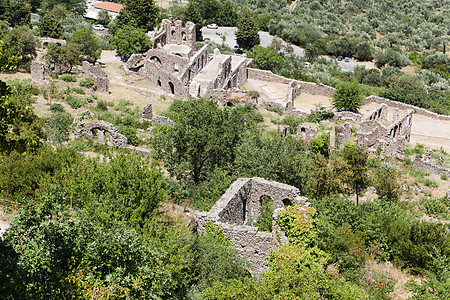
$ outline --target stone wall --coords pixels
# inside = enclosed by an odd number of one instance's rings
[[[47,70],[47,67],[45,63],[37,61],[32,61],[31,66],[31,72],[32,82],[37,84],[40,85],[44,85],[48,83],[45,79],[45,75]]]
[[[420,168],[428,172],[434,173],[440,175],[446,175],[450,177],[450,169],[434,164],[430,161],[426,161],[421,158],[416,158],[413,162],[413,166],[416,168]]]
[[[209,212],[203,212],[197,213],[196,218],[197,227],[200,231],[204,229],[207,221],[211,221],[214,225],[222,227],[224,235],[229,239],[231,243],[236,249],[241,257],[247,259],[252,265],[250,271],[254,276],[268,269],[266,259],[272,250],[287,242],[286,235],[281,230],[277,220],[278,213],[282,211],[285,205],[290,205],[295,203],[309,206],[308,199],[301,196],[298,189],[292,186],[256,177],[252,178],[241,178],[235,181],[216,203]],[[261,196],[268,196],[273,200],[275,211],[273,217],[272,228],[272,232],[261,232],[251,224],[261,216]]]
[[[163,116],[159,116],[152,119],[152,121],[153,123],[157,123],[162,125],[166,125],[173,126],[173,122],[170,118]]]
[[[152,105],[151,103],[147,105],[146,105],[141,113],[141,118],[145,120],[151,121],[153,118]]]
[[[334,145],[331,142],[330,145],[339,148],[339,149],[343,149],[346,143],[350,141],[351,141],[352,135],[352,129],[350,123],[346,123],[342,125],[338,124],[334,126],[334,140],[335,138]]]
[[[96,89],[101,92],[108,92],[109,90],[109,80],[106,73],[101,67],[99,63],[93,64],[90,63],[86,61],[83,61],[82,66],[82,71],[84,75],[85,76],[94,80]]]
[[[301,124],[297,128],[297,133],[296,131],[297,137],[298,137],[303,140],[305,144],[309,144],[311,140],[317,137],[317,129],[315,128],[311,128],[310,126]]]
[[[195,24],[189,21],[185,23],[185,27],[182,26],[182,20],[172,21],[166,19],[162,20],[160,28],[151,39],[153,43],[153,48],[161,47],[167,44],[185,45],[189,47],[193,50],[192,54],[195,53],[196,45],[196,35]],[[192,55],[190,53],[189,57]]]
[[[425,109],[395,101],[380,97],[372,95],[363,100],[367,103],[375,102],[376,103],[385,104],[389,106],[405,110],[413,110],[413,112],[424,115],[430,117],[434,119],[443,120],[450,120],[450,116],[444,115],[440,115],[429,111]]]
[[[274,74],[270,71],[256,69],[252,68],[248,68],[248,78],[258,80],[278,83],[289,84],[294,81],[301,86],[301,91],[308,94],[319,95],[330,97],[333,95],[335,88],[321,84],[314,83],[295,80],[286,78],[282,76]]]
[[[335,112],[333,118],[333,119],[341,121],[351,121],[355,123],[359,123],[362,121],[363,115],[358,113],[355,113],[347,111],[342,111],[340,112]]]
[[[39,38],[41,46],[41,47],[45,47],[49,45],[47,44],[56,44],[60,46],[66,45],[67,43],[66,41],[61,39],[57,39],[46,37],[42,37],[40,38]]]
[[[126,147],[128,144],[127,138],[123,135],[119,133],[116,127],[112,124],[105,121],[96,120],[92,121],[83,121],[76,126],[74,135],[76,139],[82,136],[86,136],[90,138],[94,138],[94,129],[97,133],[99,143],[106,144],[105,137],[105,132],[109,133],[111,138],[110,141],[113,147]]]

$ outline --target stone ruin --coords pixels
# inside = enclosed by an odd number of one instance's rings
[[[128,145],[128,141],[126,137],[118,132],[118,129],[114,125],[110,123],[105,121],[96,120],[94,121],[83,121],[76,126],[74,135],[76,139],[82,136],[86,136],[90,138],[94,138],[95,134],[98,138],[98,143],[103,144],[107,144],[106,139],[106,133],[109,133],[110,137],[109,141],[113,147],[125,147]]]
[[[89,110],[82,110],[77,117],[74,118],[73,122],[74,124],[78,124],[80,122],[84,120],[86,120],[90,119],[93,115],[93,113]]]
[[[143,54],[133,54],[125,64],[124,68],[127,73],[137,73],[147,78],[177,98],[184,99],[191,97],[212,97],[216,89],[231,89],[241,87],[247,80],[247,68],[253,61],[245,56],[223,55],[216,49],[213,56],[209,54],[209,44],[197,51],[196,46],[195,24],[187,21],[184,28],[181,21],[162,20],[160,29],[152,36],[153,48]]]
[[[63,46],[67,44],[68,43],[64,40],[60,39],[56,39],[48,37],[42,37],[40,38],[39,38],[42,49],[43,48],[48,46],[48,44],[55,44],[59,46]]]
[[[214,225],[223,227],[223,232],[237,251],[240,257],[247,259],[252,265],[250,271],[254,276],[268,269],[266,259],[270,251],[277,248],[288,241],[286,236],[279,226],[277,219],[278,214],[288,205],[297,204],[309,206],[308,199],[301,196],[298,188],[289,185],[263,179],[263,178],[254,177],[252,178],[241,178],[235,181],[216,203],[209,212],[200,212],[196,214],[196,220],[198,230],[204,230],[207,221],[211,221]],[[265,232],[259,231],[257,227],[253,226],[254,222],[261,217],[262,201],[262,196],[269,196],[273,201],[275,210],[272,225],[272,232]]]
[[[426,154],[423,155],[419,158],[415,158],[413,162],[413,166],[417,168],[420,168],[428,172],[434,173],[440,175],[445,175],[450,177],[450,168],[447,168],[443,166],[445,162],[445,161],[444,157],[440,156],[437,159],[437,163],[433,163],[433,151],[431,150],[427,150]]]
[[[79,123],[75,128],[74,137],[79,138],[83,136],[86,136],[91,139],[97,137],[99,144],[104,144],[111,147],[121,148],[125,148],[129,150],[145,156],[150,154],[150,150],[146,148],[131,146],[133,145],[128,145],[128,140],[123,134],[119,133],[118,129],[112,124],[108,122],[99,120],[84,120]]]
[[[317,129],[315,128],[311,128],[310,126],[301,124],[297,127],[297,137],[304,141],[305,144],[309,144],[311,140],[317,137]]]
[[[141,121],[149,121],[155,123],[161,124],[162,125],[166,125],[173,126],[173,122],[170,118],[163,116],[158,116],[154,118],[153,117],[152,106],[151,102],[150,104],[146,105],[141,113]]]
[[[31,64],[31,69],[30,67],[31,72],[32,82],[39,85],[48,85],[48,81],[44,78],[48,70],[48,68],[46,64],[42,62],[37,61],[33,60]]]
[[[82,71],[84,75],[88,78],[92,78],[94,81],[96,90],[100,91],[101,92],[108,92],[109,90],[109,80],[106,73],[101,67],[99,63],[92,64],[86,61],[83,61],[82,66]]]

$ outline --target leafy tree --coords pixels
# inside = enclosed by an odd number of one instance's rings
[[[337,40],[331,42],[327,44],[328,51],[331,55],[351,57],[355,52],[356,45],[353,40],[346,36],[343,37]]]
[[[408,58],[403,54],[401,50],[397,50],[393,48],[388,48],[390,49],[382,50],[378,51],[376,55],[375,56],[376,65],[379,67],[383,66],[388,65],[401,68],[402,67],[406,66],[410,62]]]
[[[259,176],[268,179],[292,185],[298,187],[303,193],[306,189],[306,185],[308,178],[309,162],[304,152],[305,147],[302,141],[288,136],[284,138],[277,132],[272,132],[267,134],[257,133],[252,133],[246,136],[236,150],[235,168],[241,177],[248,177]]]
[[[310,143],[311,152],[315,154],[320,154],[326,157],[328,157],[329,153],[329,135],[327,134],[323,134],[311,140]]]
[[[254,60],[255,66],[257,68],[267,70],[276,71],[280,69],[283,64],[284,60],[280,55],[278,55],[277,51],[274,47],[270,46],[266,48],[259,45],[257,45],[252,48],[252,51],[247,52],[248,56]]]
[[[216,167],[223,168],[228,167],[234,160],[236,153],[235,148],[242,138],[245,131],[255,125],[255,115],[260,119],[251,106],[239,106],[234,108],[220,109],[216,101],[199,98],[186,101],[175,100],[166,114],[174,121],[174,126],[168,127],[161,127],[155,132],[154,147],[154,157],[163,160],[171,175],[176,176],[179,180],[192,181],[197,184],[206,179]]]
[[[46,53],[45,58],[48,64],[53,66],[57,70],[65,69],[66,67],[70,71],[72,70],[73,66],[81,64],[81,55],[80,46],[72,43],[63,46],[59,46],[55,44],[50,44]]]
[[[374,58],[373,53],[374,53],[374,49],[369,43],[365,42],[361,42],[357,44],[356,49],[355,57],[360,61],[370,61]]]
[[[236,8],[233,2],[229,1],[226,1],[225,3],[221,5],[217,15],[217,23],[222,26],[231,26],[229,27],[236,26],[236,25],[238,17],[237,13]]]
[[[200,13],[202,18],[205,22],[207,24],[213,22],[217,17],[218,12],[219,12],[221,5],[220,1],[216,0],[191,0],[192,4],[197,7]]]
[[[400,174],[396,168],[388,165],[383,165],[376,169],[375,171],[374,186],[379,197],[391,201],[397,201],[399,198],[401,190],[400,189],[400,185],[398,181]]]
[[[103,9],[98,13],[97,21],[101,24],[106,25],[111,21],[111,18],[107,10]]]
[[[10,31],[5,32],[5,36],[3,37],[5,44],[5,57],[10,57],[14,55],[17,55],[21,57],[21,59],[18,66],[22,67],[29,68],[31,61],[35,58],[37,54],[38,40],[33,33],[28,27],[24,26],[19,26],[14,28]]]
[[[153,30],[154,25],[158,15],[158,8],[155,4],[153,0],[126,0],[123,14],[127,15],[128,18],[133,20],[136,26],[141,29],[145,32]]]
[[[362,105],[363,101],[360,88],[357,82],[340,82],[337,86],[335,91],[333,95],[333,99],[332,101],[335,108],[340,111],[344,111],[357,112]]]
[[[144,31],[140,29],[127,26],[122,29],[118,29],[115,33],[113,38],[114,44],[118,54],[122,56],[124,59],[128,59],[132,54],[137,53],[141,53],[145,52],[151,48],[151,43],[150,39],[146,36]]]
[[[25,0],[4,0],[0,2],[0,20],[7,21],[11,27],[14,27],[24,25],[29,25],[31,21],[30,16],[30,6],[29,1]]]
[[[254,20],[251,16],[247,14],[240,17],[238,21],[236,34],[236,38],[238,45],[244,49],[250,50],[255,46],[260,44],[260,40],[257,27]]]
[[[86,11],[87,7],[86,1],[82,0],[41,0],[41,8],[47,11],[52,11],[54,7],[59,5],[64,6],[66,10],[79,15],[84,15]]]
[[[47,37],[55,38],[59,38],[62,36],[63,32],[63,28],[58,18],[57,18],[52,14],[46,14],[39,19],[38,27],[39,29],[40,36]]]
[[[85,59],[92,63],[94,63],[99,59],[101,54],[101,50],[98,38],[93,34],[89,28],[81,28],[74,33],[70,42],[76,46],[84,56],[83,59]]]
[[[356,204],[358,205],[359,201],[359,197],[362,193],[367,187],[369,182],[368,173],[368,155],[366,150],[364,146],[347,143],[344,148],[343,157],[347,163],[349,168],[349,171],[345,180],[347,184],[356,196]]]
[[[203,24],[203,20],[199,10],[198,6],[193,3],[195,2],[190,1],[186,8],[186,10],[183,17],[183,22],[191,21],[192,22],[196,25],[196,39],[198,40],[202,40],[202,31],[201,31]]]
[[[69,127],[72,123],[72,117],[69,113],[65,112],[56,112],[51,115],[47,125],[49,133],[49,138],[52,142],[61,143],[69,139]]]

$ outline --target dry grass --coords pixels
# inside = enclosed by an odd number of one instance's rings
[[[420,278],[407,273],[396,267],[391,263],[388,262],[384,263],[377,262],[372,260],[368,260],[365,265],[364,270],[366,276],[374,276],[378,273],[386,273],[390,276],[398,281],[394,287],[394,291],[390,295],[390,299],[395,299],[402,300],[407,299],[412,296],[412,292],[408,291],[405,285],[410,279],[416,280],[420,280]]]

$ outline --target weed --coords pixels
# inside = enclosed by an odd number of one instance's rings
[[[70,107],[74,108],[75,109],[82,107],[84,104],[85,103],[81,100],[71,95],[67,95],[66,98],[66,100]]]
[[[90,88],[94,86],[94,84],[95,84],[93,79],[89,78],[82,80],[79,82],[79,85],[83,87]]]
[[[60,79],[66,82],[76,82],[76,78],[73,76],[69,74],[64,74],[60,76]]]
[[[282,115],[283,114],[282,109],[281,109],[277,107],[272,106],[268,106],[266,109],[266,110],[277,113],[278,115]]]
[[[60,104],[52,104],[50,107],[50,111],[55,112],[53,113],[58,112],[63,112],[65,111],[64,107]]]

